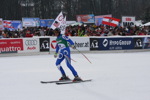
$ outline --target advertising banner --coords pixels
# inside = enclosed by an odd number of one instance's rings
[[[19,53],[22,52],[39,52],[40,51],[39,48],[39,38],[23,38],[23,41],[24,51],[19,51]]]
[[[133,43],[134,45],[133,40],[132,38],[100,38],[100,42],[99,40],[100,44],[100,50],[118,50],[133,49],[134,47]]]
[[[143,47],[143,38],[133,38],[134,45],[134,49],[142,49]]]
[[[48,52],[50,47],[50,38],[40,38],[40,43],[39,44],[40,48],[40,52]]]
[[[100,41],[99,43],[100,38],[90,38],[90,50],[99,50],[100,48]]]
[[[72,38],[72,40],[75,44],[76,48],[81,51],[89,51],[90,43],[89,42],[89,38],[87,37],[69,37],[71,40]],[[57,42],[56,41],[56,37],[51,37],[50,40],[50,51],[55,51]],[[71,51],[75,51],[77,50],[73,50],[71,47]]]
[[[22,18],[22,23],[23,27],[36,27],[40,26],[40,19],[38,18]]]
[[[150,37],[144,37],[143,44],[143,49],[150,49]]]
[[[50,51],[55,51],[56,50],[56,46],[57,42],[56,41],[56,37],[51,37],[50,40]]]
[[[93,14],[89,14],[87,15],[76,15],[77,22],[88,23],[95,23],[95,19]]]
[[[51,26],[54,21],[54,19],[40,19],[40,26],[43,27],[51,27]]]
[[[4,40],[6,39],[1,39],[0,42],[0,53],[17,53],[17,51],[21,51],[24,50],[23,45],[23,40],[21,39],[10,39]]]
[[[122,16],[122,26],[124,27],[131,26],[135,25],[135,17],[133,16]]]
[[[14,21],[11,21],[12,25],[12,27],[16,30],[20,29],[21,31],[22,29],[22,22],[18,20]]]
[[[76,37],[78,38],[74,37],[75,38],[71,37],[73,38],[70,37],[74,43],[77,49],[81,51],[89,51],[90,45],[89,38],[87,37]],[[71,48],[72,51],[77,51],[75,50],[74,50]]]

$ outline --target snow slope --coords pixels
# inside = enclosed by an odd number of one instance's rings
[[[92,53],[84,54],[91,60],[92,64],[91,64],[80,54],[72,54],[72,58],[78,62],[72,62],[72,64],[79,74],[82,79],[93,79],[92,82],[83,83],[66,85],[61,85],[61,86],[54,84],[41,84],[40,82],[41,80],[45,81],[56,80],[60,78],[60,73],[55,65],[55,58],[53,58],[53,55],[46,55],[28,56],[6,57],[0,57],[0,100],[150,100],[150,52],[144,52],[140,53],[108,53],[104,54],[96,53],[97,54]],[[69,77],[73,79],[73,76],[69,69],[65,66],[65,60],[62,65],[66,72]]]

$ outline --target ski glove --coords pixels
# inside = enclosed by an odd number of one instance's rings
[[[54,53],[54,58],[57,58],[57,53]]]
[[[70,46],[73,48],[71,49],[76,49],[75,45]]]

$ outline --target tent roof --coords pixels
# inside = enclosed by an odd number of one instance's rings
[[[145,22],[144,26],[150,26],[150,22],[146,23]]]

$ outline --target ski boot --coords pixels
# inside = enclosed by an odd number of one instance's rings
[[[75,76],[75,79],[74,77],[73,82],[82,81],[82,80],[79,76]]]
[[[67,81],[72,80],[70,78],[66,76],[62,76],[59,80],[60,81]]]

